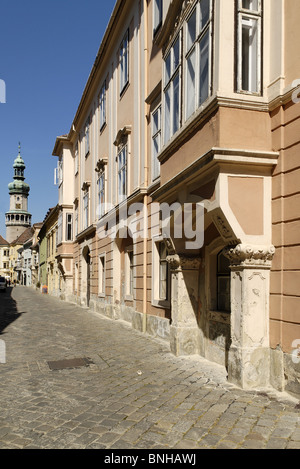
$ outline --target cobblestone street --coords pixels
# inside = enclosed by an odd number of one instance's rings
[[[0,449],[30,448],[39,449],[179,449],[296,449],[300,449],[300,411],[297,400],[285,395],[260,391],[245,392],[227,383],[224,369],[197,357],[177,358],[170,353],[168,344],[133,330],[123,322],[110,320],[92,312],[22,287],[17,287],[11,292],[0,295],[0,337],[6,344],[6,363],[0,365]],[[74,369],[67,360],[80,359]]]

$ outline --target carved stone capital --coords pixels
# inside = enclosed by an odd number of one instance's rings
[[[243,266],[247,267],[256,266],[261,267],[270,268],[275,252],[275,247],[271,245],[267,246],[258,246],[252,245],[240,244],[235,247],[229,247],[224,250],[224,254],[230,261],[232,267],[237,266]]]
[[[167,261],[169,264],[171,268],[171,270],[198,270],[201,264],[201,258],[184,256],[177,254],[173,254],[175,255],[171,255],[167,256]]]

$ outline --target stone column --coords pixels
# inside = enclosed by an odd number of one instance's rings
[[[229,352],[229,362],[228,377],[229,381],[245,389],[267,386],[270,380],[269,318],[270,270],[275,250],[274,246],[252,246],[240,244],[234,248],[228,248],[225,252],[231,263],[231,338],[232,342]]]
[[[172,320],[170,330],[170,343],[171,351],[177,356],[191,355],[200,353],[200,340],[199,329],[197,319],[198,312],[199,288],[199,268],[201,260],[196,258],[190,258],[175,254],[168,256],[167,260],[171,269],[171,276],[172,282],[171,286],[172,292],[171,308]]]

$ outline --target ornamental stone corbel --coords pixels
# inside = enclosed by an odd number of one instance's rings
[[[106,159],[103,158],[98,160],[96,165],[95,172],[100,173],[98,174],[102,174],[104,171],[105,165],[107,165],[107,159]]]
[[[240,244],[234,247],[229,247],[224,250],[224,254],[230,261],[232,267],[237,266],[252,267],[256,267],[270,269],[275,252],[275,248],[273,245],[265,246],[253,246],[245,244]]]
[[[170,266],[172,271],[183,270],[187,271],[188,270],[199,270],[199,268],[201,264],[201,259],[197,257],[189,257],[178,254],[175,254],[167,256],[167,261]]]

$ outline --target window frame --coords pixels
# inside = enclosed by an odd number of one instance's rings
[[[73,213],[68,212],[67,214],[66,212],[66,230],[65,237],[66,241],[73,241]],[[70,216],[70,221],[69,219]]]
[[[97,180],[97,219],[99,220],[104,216],[105,212],[105,171],[101,171],[103,172],[100,172],[98,177]],[[102,181],[102,186],[101,184]]]
[[[90,129],[91,121],[90,116],[89,116],[86,121],[84,130],[85,142],[85,158],[86,156],[86,159],[90,152]]]
[[[102,131],[106,124],[106,80],[105,80],[101,88],[101,92],[100,90],[98,101],[99,101],[99,124],[100,132]]]
[[[106,253],[100,253],[98,257],[98,297],[102,297],[103,298],[105,297],[106,283]]]
[[[120,88],[120,96],[122,96],[129,82],[129,28],[128,28],[124,36],[120,45],[119,52],[119,74],[120,84],[119,82]]]
[[[166,249],[166,258],[164,261],[167,267],[166,284],[166,297],[162,299],[161,290],[161,268],[162,266],[160,252],[160,246],[165,243],[162,236],[157,236],[152,239],[152,306],[169,309],[171,305],[171,270],[169,264],[166,259],[167,259],[168,253]]]
[[[83,217],[83,230],[87,229],[89,226],[89,191],[88,189],[84,192],[83,199],[83,213],[82,211]]]
[[[134,293],[134,267],[135,269],[134,262],[134,249],[133,245],[131,245],[125,248],[125,300],[130,301],[134,300],[133,299]]]
[[[155,37],[155,36],[162,25],[163,15],[163,0],[153,0],[153,37]]]
[[[184,120],[186,121],[205,103],[212,93],[212,56],[213,46],[212,42],[213,20],[213,2],[209,0],[208,11],[208,17],[205,24],[201,24],[202,20],[201,3],[202,0],[198,0],[185,22],[184,27],[185,34],[184,69],[184,87],[183,91],[185,103],[184,110]],[[208,71],[207,82],[207,92],[204,99],[201,99],[201,66],[202,62],[201,57],[201,45],[207,35],[208,39],[206,47],[208,48],[207,57],[208,66],[207,67]],[[188,91],[190,94],[188,75],[189,68],[188,63],[193,54],[195,54],[194,76],[194,86],[195,90],[193,94],[194,97],[193,110],[188,110]],[[190,44],[188,40],[189,28],[189,22],[195,13],[196,17],[195,26],[195,37]]]
[[[154,181],[159,178],[160,174],[160,163],[158,159],[158,154],[159,156],[162,146],[162,107],[161,102],[153,111],[151,117],[151,137],[152,147],[151,151],[152,159],[151,177],[152,181]],[[154,115],[159,113],[159,123],[156,130],[154,123]],[[158,150],[156,152],[155,143],[158,136],[159,140]]]
[[[163,59],[163,142],[165,146],[180,128],[182,123],[182,30],[180,30],[172,42]],[[174,119],[174,98],[176,94],[174,90],[174,83],[177,77],[178,75],[178,126],[176,129],[175,123],[176,119]],[[170,92],[170,102],[168,130],[168,134],[166,133],[167,125],[166,127],[167,111],[166,98],[168,89]],[[174,59],[175,55],[175,46],[177,42],[179,46],[178,57],[178,62],[177,66]],[[169,56],[170,58],[170,71],[167,73],[168,63]]]
[[[257,1],[258,9],[256,10],[243,8],[243,0],[236,0],[236,49],[237,53],[236,64],[236,91],[237,93],[261,96],[263,87],[263,78],[262,74],[263,68],[262,66],[263,56],[263,0],[250,0],[250,2]],[[253,81],[253,76],[251,76],[251,64],[249,64],[248,71],[248,89],[244,89],[243,84],[244,75],[243,74],[244,59],[243,48],[243,25],[243,19],[255,21],[257,22],[256,55],[255,54],[256,63],[255,67],[256,73],[256,86],[254,91],[252,88],[251,81]],[[251,53],[249,45],[249,62]]]
[[[117,158],[117,169],[118,185],[117,183],[118,191],[118,203],[120,203],[127,199],[128,193],[128,145],[127,143],[121,147],[118,151]],[[120,188],[121,190],[120,177],[123,182],[122,187],[126,187],[124,193],[121,193]],[[125,154],[124,159],[124,163],[120,161],[121,155]]]

